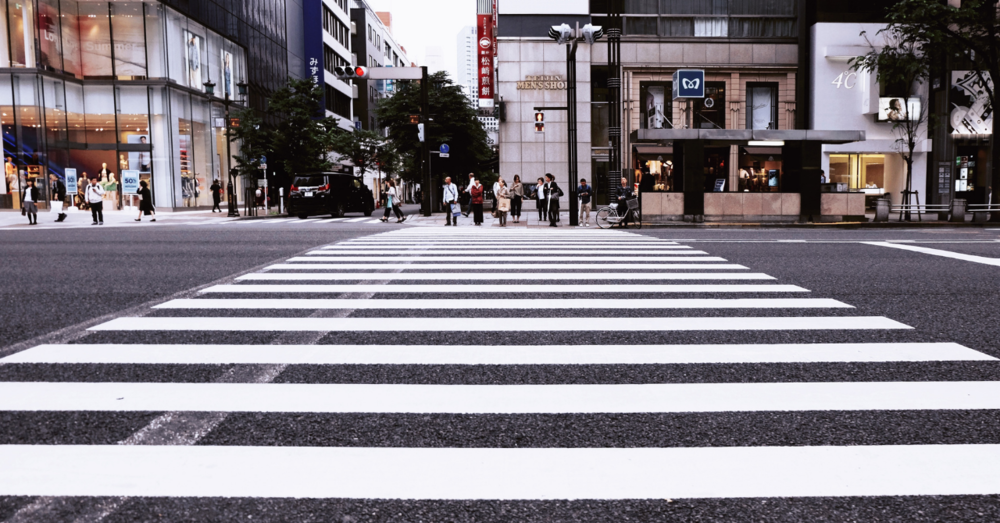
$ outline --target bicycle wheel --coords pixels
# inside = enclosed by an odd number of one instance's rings
[[[637,229],[641,229],[642,225],[641,218],[640,214],[636,211],[632,211],[632,215],[631,224]]]
[[[606,207],[599,210],[596,215],[596,222],[599,227],[603,229],[611,227],[614,223],[610,220],[611,212],[609,208]]]

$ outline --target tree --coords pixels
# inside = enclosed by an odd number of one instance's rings
[[[362,175],[370,171],[376,170],[376,164],[378,160],[378,149],[384,141],[384,137],[374,131],[364,130],[348,131],[339,129],[331,134],[327,146],[331,150],[347,158],[360,170]]]
[[[244,176],[255,175],[260,168],[260,158],[266,156],[271,152],[270,148],[273,138],[270,131],[266,127],[253,109],[245,108],[232,115],[239,120],[239,125],[230,127],[228,131],[229,140],[233,143],[234,148],[238,147],[238,152],[234,157],[239,174]]]
[[[902,204],[907,205],[912,203],[913,190],[912,183],[914,152],[919,141],[926,136],[926,123],[928,119],[927,103],[921,102],[921,96],[930,74],[932,60],[912,40],[906,39],[895,25],[878,31],[877,35],[884,40],[884,45],[879,48],[872,43],[865,32],[860,33],[868,43],[871,50],[865,55],[850,60],[851,67],[855,70],[874,73],[880,85],[897,86],[901,90],[902,100],[892,99],[899,106],[891,108],[896,117],[892,118],[893,130],[898,136],[896,144],[906,165],[905,189],[903,193]],[[911,212],[907,210],[904,217],[908,222],[911,218]],[[911,103],[916,98],[917,103]]]
[[[998,107],[993,81],[1000,77],[1000,17],[995,0],[961,0],[959,8],[937,0],[900,0],[889,12],[889,28],[897,33],[900,39],[926,56],[938,54],[950,57],[964,57],[970,61],[988,97],[991,107]],[[1000,202],[1000,147],[996,145],[999,119],[994,117],[992,121],[992,171],[987,189],[992,198],[992,202]],[[992,220],[1000,222],[1000,213],[992,213]]]
[[[274,131],[274,151],[281,156],[285,174],[292,175],[299,173],[325,171],[332,168],[327,156],[329,151],[330,135],[339,131],[336,118],[324,116],[325,112],[322,105],[323,90],[310,79],[289,79],[286,85],[274,92],[269,100],[269,110],[275,113],[281,118],[281,122]]]
[[[424,115],[425,135],[430,149],[436,151],[441,144],[448,144],[451,150],[449,159],[434,160],[432,164],[435,174],[448,172],[453,175],[471,172],[483,174],[483,166],[492,158],[492,150],[488,144],[486,132],[461,88],[453,83],[445,72],[438,72],[430,76],[429,97],[430,115]],[[400,87],[396,94],[381,101],[377,109],[377,116],[382,125],[389,129],[388,137],[403,160],[401,178],[420,182],[421,146],[417,136],[417,128],[411,121],[411,115],[420,115],[420,83],[416,81],[396,82]]]

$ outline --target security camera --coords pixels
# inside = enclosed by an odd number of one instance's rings
[[[557,44],[565,44],[570,42],[573,37],[573,31],[569,24],[564,23],[564,24],[550,27],[549,34],[550,38],[556,40]]]
[[[604,35],[604,31],[602,26],[597,26],[590,24],[586,24],[581,30],[583,39],[589,44],[593,44]]]

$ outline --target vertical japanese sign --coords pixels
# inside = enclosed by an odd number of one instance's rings
[[[479,93],[480,107],[493,107],[494,83],[493,75],[494,51],[493,14],[479,14],[477,27],[478,45],[478,63]]]
[[[325,115],[325,72],[322,16],[317,16],[317,13],[323,13],[323,5],[322,0],[306,0],[303,2],[304,12],[305,75],[323,90],[324,94],[321,99],[318,115]]]

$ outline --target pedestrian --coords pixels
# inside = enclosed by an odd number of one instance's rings
[[[391,211],[397,216],[397,223],[401,223],[406,219],[400,207],[401,201],[400,193],[397,189],[393,180],[386,180],[386,202],[384,215],[381,221],[383,222],[387,222]]]
[[[218,179],[214,179],[212,186],[211,184],[210,190],[212,194],[213,202],[213,207],[212,212],[222,212],[220,206],[222,195],[222,188],[220,183]]]
[[[498,178],[498,180],[494,182],[492,190],[493,197],[491,213],[495,217],[497,216],[498,202],[499,197],[498,194],[502,180],[502,178]]]
[[[476,181],[474,173],[469,173],[468,178],[469,178],[469,182],[464,191],[465,194],[469,194],[471,196],[471,190],[474,185]],[[471,203],[471,198],[470,199],[470,204],[463,216],[467,217],[472,212]]]
[[[40,191],[36,188],[34,179],[28,179],[25,187],[20,196],[22,204],[22,215],[29,217],[29,225],[37,225],[37,212],[38,214],[37,203],[41,199]]]
[[[469,191],[471,198],[471,209],[474,216],[474,222],[476,226],[482,226],[483,221],[484,188],[478,179],[474,179]]]
[[[519,223],[519,219],[521,214],[522,202],[524,198],[524,188],[520,180],[520,175],[514,175],[513,182],[510,188],[511,209],[510,213],[514,223]]]
[[[101,187],[98,178],[90,179],[90,184],[86,190],[86,199],[92,213],[93,222],[92,225],[103,225],[103,197],[106,191]]]
[[[497,207],[496,213],[501,227],[506,227],[507,221],[507,215],[510,210],[510,191],[505,182],[501,177],[498,182],[498,188],[496,193]]]
[[[563,197],[563,192],[556,183],[553,175],[546,173],[547,182],[545,185],[545,194],[547,201],[547,209],[550,223],[550,227],[557,227],[556,221],[558,221],[560,208],[559,205],[559,198]]]
[[[540,177],[537,180],[537,184],[532,191],[532,198],[535,199],[539,223],[543,222],[545,218],[546,205],[544,189],[545,183],[544,179]]]
[[[56,177],[53,184],[53,202],[59,202],[59,211],[56,222],[64,222],[68,215],[65,213],[66,199],[66,185],[61,180]],[[52,204],[55,208],[55,203]]]
[[[147,216],[152,216],[151,222],[156,222],[155,213],[155,209],[152,202],[151,193],[145,180],[141,180],[140,183],[140,188],[137,193],[140,199],[139,208],[139,215],[135,221],[139,222],[144,214]]]
[[[579,222],[583,222],[579,226],[588,227],[591,209],[591,200],[593,192],[592,188],[587,183],[587,179],[581,179],[581,183],[577,190],[577,195],[580,199]]]
[[[626,177],[622,177],[620,187],[618,187],[616,192],[618,205],[617,212],[621,219],[619,223],[621,227],[625,227],[629,219],[630,215],[628,207],[628,200],[633,198],[633,190]]]
[[[443,192],[442,202],[444,202],[446,217],[446,226],[457,226],[457,218],[461,211],[458,199],[459,199],[457,186],[452,182],[451,177],[446,177]]]

